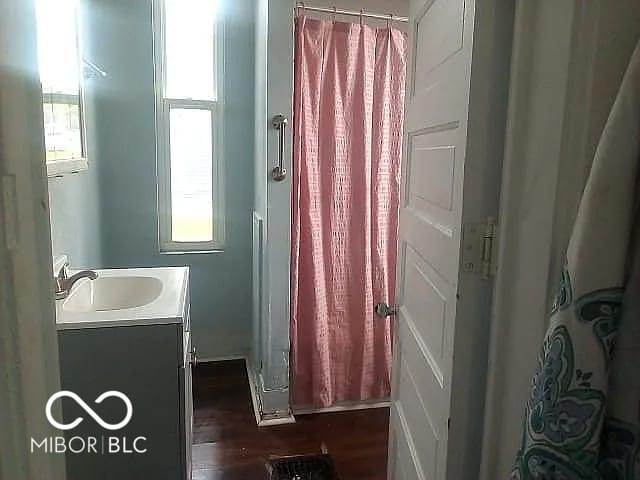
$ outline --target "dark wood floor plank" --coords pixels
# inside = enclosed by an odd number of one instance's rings
[[[320,453],[324,444],[333,458],[341,480],[385,480],[386,472],[389,411],[385,408],[348,412],[298,416],[295,424],[258,428],[255,422],[244,361],[230,361],[205,364],[197,367],[194,372],[194,415],[193,480],[261,480],[267,478],[265,463],[270,457],[279,456]]]

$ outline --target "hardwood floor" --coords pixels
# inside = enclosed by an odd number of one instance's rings
[[[389,409],[384,408],[347,412],[298,416],[295,424],[258,428],[255,422],[244,361],[230,361],[200,365],[194,371],[194,421],[193,480],[267,480],[265,461],[274,456],[320,453],[323,442],[333,458],[341,480],[385,480],[386,474]]]

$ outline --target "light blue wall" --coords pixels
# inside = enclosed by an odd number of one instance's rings
[[[96,138],[94,89],[96,82],[88,78],[85,82],[85,95],[84,114],[86,121],[86,139],[89,167],[87,171],[49,178],[48,182],[53,255],[68,255],[72,268],[100,268],[104,265],[101,220],[99,161],[94,148]]]
[[[225,133],[227,244],[225,252],[208,254],[162,255],[158,254],[153,72],[151,0],[85,0],[89,2],[87,57],[109,73],[108,77],[95,84],[95,124],[98,133],[94,147],[99,161],[98,172],[100,180],[104,261],[107,267],[158,266],[187,265],[191,267],[191,296],[193,335],[201,357],[214,357],[247,353],[251,336],[251,217],[253,198],[253,9],[251,0],[225,0],[223,9],[226,23],[225,54]]]
[[[88,171],[56,178],[50,178],[48,183],[50,204],[50,211],[53,255],[68,255],[73,268],[98,268],[103,265],[99,203],[99,197],[98,178],[96,166],[92,164]]]
[[[88,154],[89,170],[78,173],[49,178],[48,182],[53,255],[68,255],[72,268],[102,268],[104,264],[101,217],[101,203],[98,153],[94,148],[97,134],[95,120],[95,87],[99,85],[96,80],[86,79],[84,112],[86,128],[86,142]]]

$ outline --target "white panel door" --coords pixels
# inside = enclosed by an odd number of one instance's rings
[[[488,331],[492,282],[475,273],[465,273],[461,265],[463,223],[480,221],[497,214],[500,174],[500,140],[504,134],[503,114],[506,106],[506,90],[500,95],[492,91],[492,82],[504,81],[504,63],[492,63],[495,57],[491,40],[479,42],[478,34],[490,40],[496,28],[495,17],[479,18],[474,0],[412,0],[410,19],[410,52],[407,89],[398,264],[398,312],[396,317],[388,477],[394,480],[435,479],[476,480],[481,447],[480,438],[486,364],[486,337]],[[473,61],[479,57],[477,69]]]

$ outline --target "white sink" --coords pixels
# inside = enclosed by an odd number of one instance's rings
[[[63,303],[63,310],[71,312],[91,312],[119,310],[142,307],[156,300],[162,292],[162,282],[157,278],[151,277],[127,276],[99,277],[95,280],[83,279],[74,286],[70,295]]]
[[[56,320],[58,329],[99,328],[113,326],[122,326],[179,323],[185,318],[188,310],[188,267],[160,267],[154,268],[112,269],[96,270],[98,277],[95,281],[84,277],[76,283],[66,299],[56,301]]]

